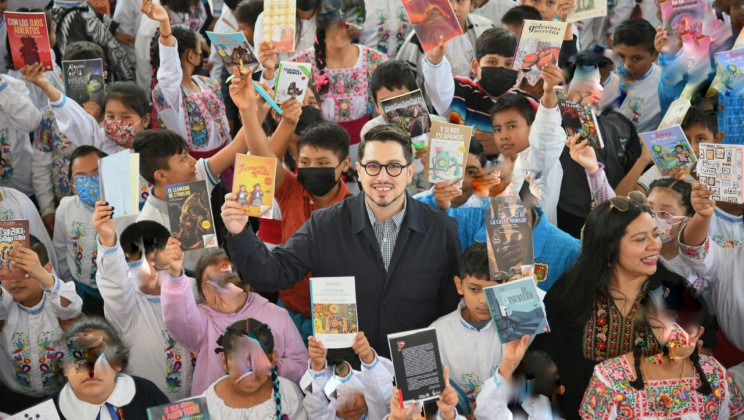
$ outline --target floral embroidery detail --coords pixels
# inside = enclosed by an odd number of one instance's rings
[[[8,127],[4,127],[0,132],[0,148],[3,152],[0,156],[0,181],[5,182],[10,182],[13,178],[14,174],[13,161],[13,154],[10,142],[8,138]]]
[[[684,256],[690,259],[697,260],[699,261],[704,260],[708,252],[710,244],[710,237],[708,237],[702,245],[698,246],[688,246],[680,243],[680,249]]]
[[[722,235],[715,235],[710,238],[720,247],[723,248],[734,248],[740,245],[741,241],[729,238]]]
[[[53,362],[55,358],[62,357],[63,353],[55,350],[54,344],[57,334],[53,331],[42,331],[36,337],[36,341],[33,346],[27,332],[17,331],[12,336],[10,349],[15,371],[16,382],[20,388],[28,392],[36,392],[53,389],[56,385],[54,381],[55,371]]]
[[[89,285],[95,286],[96,282],[97,260],[97,235],[94,230],[92,235],[87,235],[88,228],[88,224],[74,220],[71,225],[70,235],[71,243],[68,247],[68,252],[73,252],[73,257],[75,268],[75,279]],[[90,257],[90,265],[82,263]]]
[[[176,393],[185,386],[190,386],[190,376],[188,372],[184,373],[183,363],[195,358],[194,354],[186,351],[177,341],[175,341],[167,330],[162,330],[161,333],[165,346],[164,350],[166,359],[166,374],[165,383],[169,393]],[[188,352],[189,359],[184,358]]]
[[[66,136],[59,131],[54,114],[51,108],[47,108],[42,111],[42,116],[39,128],[36,130],[33,145],[34,149],[46,153],[52,153],[51,172],[51,180],[55,197],[55,205],[59,204],[60,199],[71,194],[68,177],[70,156],[76,147],[68,140]]]

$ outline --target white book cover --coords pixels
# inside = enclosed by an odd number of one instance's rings
[[[302,103],[304,99],[311,76],[312,68],[311,64],[307,63],[286,62],[282,61],[279,66],[276,79],[274,101],[278,103],[282,103],[291,99],[295,99]]]
[[[701,143],[700,148],[700,158],[697,170],[699,181],[709,189],[713,190],[714,194],[711,198],[718,201],[744,204],[744,193],[742,189],[742,180],[744,176],[742,164],[744,160],[744,146]]]
[[[312,308],[312,317],[314,337],[323,343],[324,347],[331,349],[352,347],[356,336],[359,331],[358,324],[355,283],[355,277],[315,277],[310,279],[310,288]]]

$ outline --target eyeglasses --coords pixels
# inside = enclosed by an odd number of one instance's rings
[[[368,176],[375,176],[379,175],[384,167],[388,175],[392,177],[398,177],[402,172],[404,168],[410,166],[410,164],[403,165],[399,163],[380,164],[375,162],[365,164],[360,164],[364,169]]]
[[[647,200],[646,196],[642,193],[638,191],[632,191],[626,196],[616,196],[609,200],[610,204],[608,212],[609,212],[613,209],[615,209],[622,213],[627,212],[630,208],[631,204],[638,206],[647,206]]]

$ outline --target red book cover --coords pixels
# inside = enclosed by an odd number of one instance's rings
[[[89,0],[89,3],[94,10],[102,14],[106,15],[110,17],[111,15],[111,10],[109,0]]]
[[[0,223],[0,280],[16,280],[26,278],[26,272],[20,268],[15,267],[15,263],[10,260],[10,256],[13,249],[21,247],[30,248],[30,243],[29,224],[28,220],[2,220]]]
[[[39,62],[44,63],[44,71],[53,71],[53,63],[46,18],[43,12],[34,13],[12,12],[5,12],[5,17],[7,25],[8,35],[14,69],[20,69],[27,65]]]
[[[463,33],[452,6],[448,0],[402,0],[402,4],[406,10],[409,20],[413,27],[424,51],[427,51],[437,46],[441,41],[448,41]]]

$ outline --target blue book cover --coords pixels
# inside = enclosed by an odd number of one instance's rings
[[[248,68],[252,72],[257,72],[260,68],[260,64],[256,55],[253,49],[246,39],[242,32],[230,33],[223,33],[207,32],[207,35],[223,61],[228,70],[231,75],[233,66],[241,66],[241,72],[244,68]]]
[[[484,209],[487,238],[486,242],[488,251],[490,280],[500,282],[517,279],[529,274],[534,266],[534,250],[531,225],[527,217],[527,210],[517,197],[511,196],[492,197],[488,208]]]
[[[544,309],[533,277],[529,276],[516,280],[483,289],[491,315],[499,334],[502,343],[518,340],[524,335],[536,335],[550,331]]]
[[[100,159],[99,162],[99,170],[101,189],[101,198],[115,208],[114,218],[118,218],[133,215],[139,213],[139,154],[133,153],[127,149]]]

